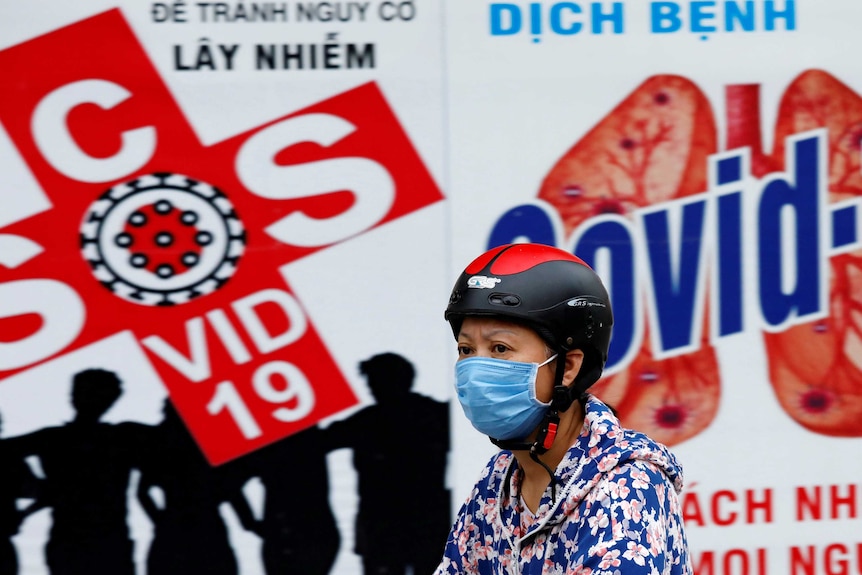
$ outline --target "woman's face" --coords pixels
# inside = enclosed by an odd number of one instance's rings
[[[458,338],[458,360],[474,357],[482,357],[523,362],[542,363],[552,355],[544,341],[531,329],[518,324],[498,319],[479,317],[468,317],[463,321]],[[536,389],[537,399],[547,403],[552,397],[554,361],[540,368],[537,376]]]

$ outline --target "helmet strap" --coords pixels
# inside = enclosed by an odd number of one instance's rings
[[[557,434],[560,419],[557,410],[550,406],[540,425],[539,431],[535,440],[530,446],[530,452],[531,456],[543,454],[547,452],[552,446]]]
[[[502,449],[513,451],[525,451],[530,450],[533,444],[525,442],[513,440],[502,440],[491,437],[488,439],[496,446]]]
[[[563,412],[567,410],[574,401],[576,392],[574,384],[566,387],[563,383],[566,367],[566,352],[561,352],[558,356],[555,373],[553,393],[551,404],[551,408],[559,412]]]
[[[531,455],[535,460],[535,455],[543,454],[551,448],[556,437],[560,419],[558,414],[568,409],[572,404],[574,397],[571,389],[563,384],[566,366],[566,353],[559,353],[556,364],[553,393],[550,405],[539,429],[536,439],[530,448]]]

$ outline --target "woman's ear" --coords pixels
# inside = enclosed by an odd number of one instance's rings
[[[567,386],[571,386],[580,370],[584,360],[584,354],[581,350],[577,349],[569,351],[566,355],[566,366],[563,378],[563,385]]]

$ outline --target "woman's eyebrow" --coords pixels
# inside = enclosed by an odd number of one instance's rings
[[[517,337],[519,333],[509,328],[500,327],[498,328],[491,328],[487,330],[479,330],[477,337],[485,339],[489,339],[503,334]],[[459,340],[463,339],[472,341],[473,337],[468,333],[461,331],[458,335]]]
[[[490,338],[501,334],[505,334],[515,336],[519,334],[511,329],[505,328],[496,328],[483,333],[482,335],[487,338]]]

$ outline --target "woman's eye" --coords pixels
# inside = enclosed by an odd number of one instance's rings
[[[502,344],[496,344],[493,348],[494,352],[497,353],[502,354],[508,351],[508,347]]]
[[[462,356],[464,355],[468,355],[471,353],[471,349],[469,347],[465,346],[458,346],[458,354]]]

